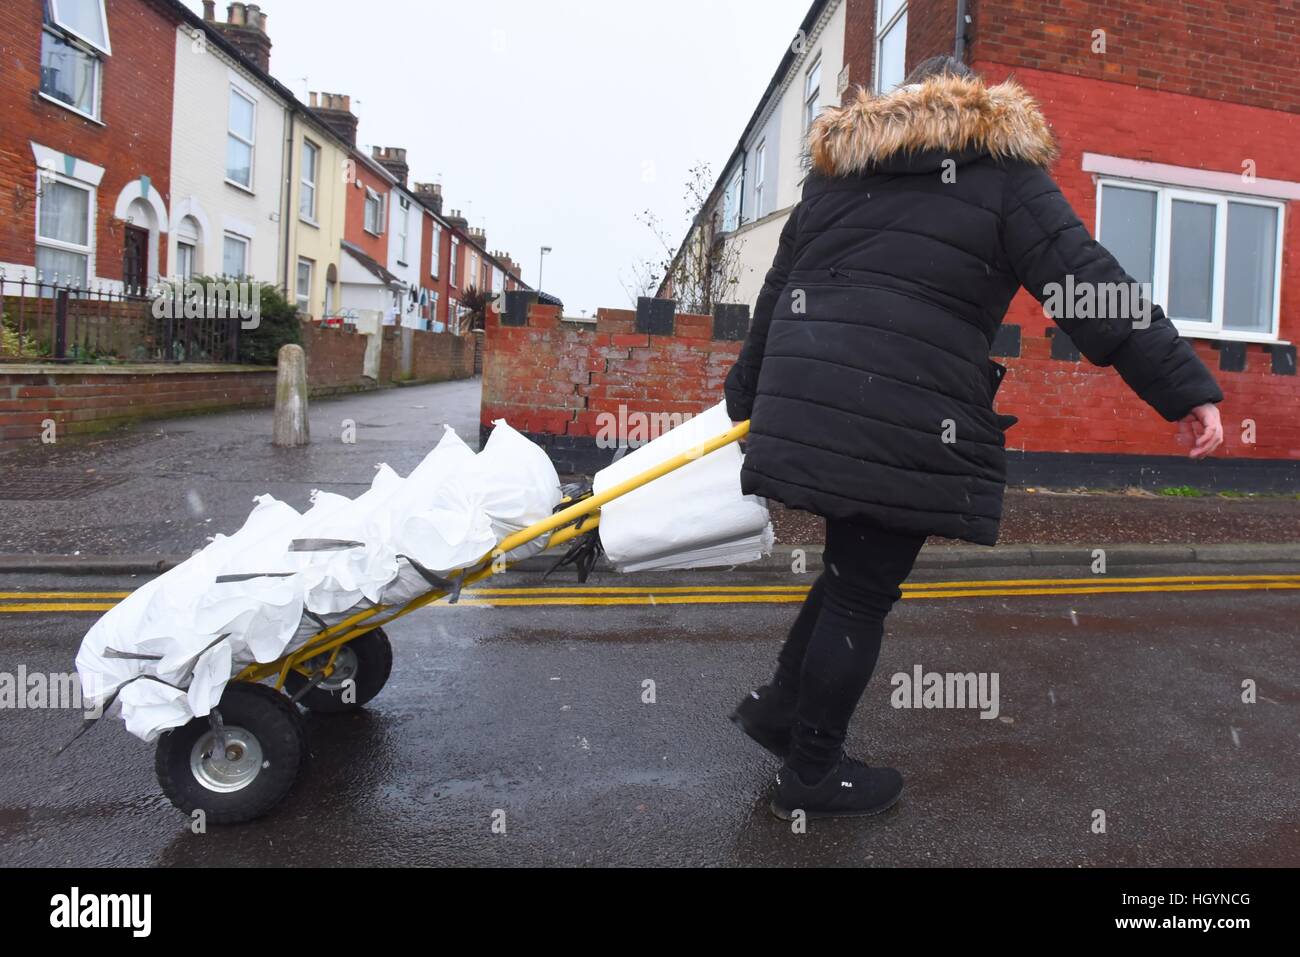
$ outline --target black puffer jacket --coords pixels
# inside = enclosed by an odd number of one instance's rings
[[[994,413],[992,402],[1002,370],[989,359],[989,346],[1014,295],[1022,285],[1042,301],[1055,283],[1134,283],[1112,256],[1091,238],[1045,169],[1055,156],[1051,134],[1035,103],[1020,87],[945,76],[825,112],[815,123],[809,139],[813,169],[780,237],[778,252],[761,292],[747,341],[725,384],[731,418],[752,420],[741,488],[825,516],[858,520],[906,533],[933,534],[990,545],[996,542],[1005,479],[1004,429],[1016,420]],[[1223,400],[1213,377],[1159,309],[1150,306],[1149,325],[1126,313],[1087,319],[1053,316],[1086,358],[1099,365],[1113,365],[1133,391],[1170,421],[1181,419],[1196,405]]]

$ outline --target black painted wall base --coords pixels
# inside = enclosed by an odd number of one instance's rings
[[[1142,456],[1072,453],[1021,452],[1012,450],[1007,453],[1008,485],[1053,488],[1114,488],[1137,487],[1152,489],[1186,486],[1207,491],[1231,491],[1277,493],[1300,493],[1300,461],[1211,458],[1207,461],[1194,462],[1184,456]],[[611,463],[616,449],[597,447],[595,438],[526,434],[529,439],[544,447],[560,475],[581,474],[590,475]],[[491,428],[480,426],[480,448],[486,441]]]

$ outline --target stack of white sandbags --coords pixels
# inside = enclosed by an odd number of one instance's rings
[[[599,529],[601,542],[609,560],[619,572],[735,565],[759,559],[772,551],[773,532],[765,502],[756,496],[742,494],[739,477],[744,454],[734,442],[696,460],[602,506]],[[724,402],[691,418],[595,474],[592,491],[600,493],[732,429]]]
[[[448,427],[437,446],[406,479],[381,464],[370,489],[354,500],[328,492],[314,492],[312,506],[304,514],[270,496],[261,496],[242,529],[230,536],[220,535],[183,564],[146,584],[100,618],[84,639],[76,661],[83,692],[91,708],[116,696],[128,730],[145,740],[211,712],[230,678],[252,662],[272,662],[298,647],[319,630],[321,619],[330,624],[373,604],[401,604],[432,589],[424,573],[444,577],[479,562],[507,535],[547,518],[562,498],[558,476],[544,451],[499,419],[484,449],[477,455]],[[546,535],[506,556],[511,562],[545,548]]]

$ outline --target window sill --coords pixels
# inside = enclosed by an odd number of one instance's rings
[[[224,182],[228,185],[251,196],[256,195],[253,189],[250,187],[227,178]]]
[[[377,238],[381,236],[383,233],[373,231],[368,228],[364,228],[364,231],[368,234]]]
[[[1256,344],[1288,346],[1291,342],[1266,334],[1210,330],[1212,331],[1188,329],[1176,324],[1175,326],[1181,338],[1196,339],[1211,342],[1240,342]]]
[[[300,215],[298,218],[300,223],[307,225],[315,229],[320,229],[320,225],[318,221]]]
[[[106,128],[106,124],[102,120],[95,116],[83,112],[62,100],[45,93],[42,91],[38,91],[39,98],[47,102],[57,106],[71,113],[80,118],[88,121],[98,126]]]

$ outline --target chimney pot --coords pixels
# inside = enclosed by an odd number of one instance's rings
[[[215,19],[215,0],[203,0],[203,19],[210,22]]]

